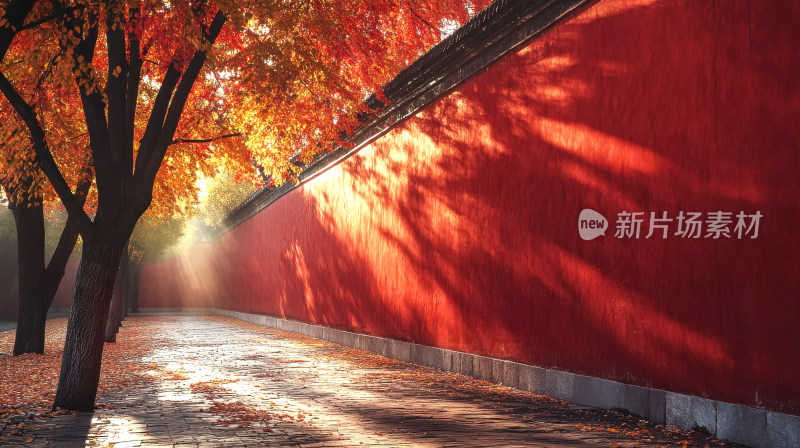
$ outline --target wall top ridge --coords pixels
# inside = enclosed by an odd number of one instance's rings
[[[384,105],[374,94],[365,100],[366,105],[375,112],[368,117],[364,117],[363,123],[348,139],[354,147],[339,147],[325,154],[321,154],[300,173],[297,184],[289,182],[276,188],[259,190],[249,196],[226,216],[216,227],[216,238],[246,221],[284,195],[355,153],[397,125],[437,99],[446,95],[456,87],[504,56],[532,39],[568,15],[589,0],[496,0],[445,39],[440,42],[403,70],[384,86],[384,93],[390,104]]]

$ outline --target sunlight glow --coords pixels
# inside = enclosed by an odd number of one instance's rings
[[[146,425],[142,422],[135,419],[119,416],[112,417],[93,417],[91,423],[93,428],[99,427],[103,429],[93,434],[90,432],[88,437],[95,440],[101,444],[100,446],[113,446],[125,443],[133,443],[142,441],[146,438],[142,436],[146,433]]]
[[[339,433],[346,437],[347,444],[408,444],[416,446],[439,446],[427,443],[412,434],[405,435],[387,431],[379,421],[368,422],[357,412],[348,412],[348,409],[374,409],[400,415],[413,412],[406,409],[407,404],[403,401],[359,387],[348,377],[327,376],[323,381],[314,381],[312,375],[319,363],[328,361],[309,360],[308,368],[303,370],[311,376],[305,386],[313,389],[315,396],[328,398],[307,400],[293,396],[291,389],[285,392],[264,389],[261,382],[255,382],[249,376],[233,374],[211,366],[188,362],[168,362],[163,367],[170,371],[180,372],[187,379],[179,381],[159,382],[161,389],[159,396],[189,399],[194,392],[189,386],[202,382],[219,382],[228,395],[212,401],[219,402],[230,402],[241,401],[245,406],[261,411],[294,416],[286,420],[277,419],[258,423],[270,428],[291,425],[303,425],[325,434]],[[273,360],[280,362],[286,347],[303,347],[306,343],[283,340],[276,346],[270,342],[250,344],[252,350],[267,352]],[[480,403],[458,402],[464,412],[458,415],[479,415],[483,408]],[[136,428],[136,422],[127,422],[120,419],[116,423],[114,434],[125,434],[128,427]],[[181,353],[171,353],[168,349],[159,354],[164,357],[181,357]],[[358,368],[357,364],[345,361],[341,368]],[[175,392],[175,388],[187,390],[185,394]],[[125,437],[118,437],[113,440],[119,440]],[[365,427],[374,431],[365,431]]]

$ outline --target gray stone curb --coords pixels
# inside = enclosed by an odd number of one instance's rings
[[[218,311],[214,308],[201,308],[179,307],[167,307],[163,308],[147,307],[140,307],[138,313],[131,313],[134,315],[146,315],[185,314],[214,314]]]
[[[370,351],[382,356],[464,375],[552,397],[579,405],[607,409],[622,409],[655,423],[687,430],[704,427],[717,438],[758,448],[800,448],[800,417],[705,398],[638,386],[505,360],[362,334],[268,316],[218,309],[208,311],[263,326],[306,335],[344,346]]]

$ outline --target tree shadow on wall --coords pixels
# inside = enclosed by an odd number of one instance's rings
[[[216,270],[223,283],[218,296],[226,298],[221,304],[241,311],[263,313],[349,330],[353,330],[406,340],[418,341],[431,338],[431,331],[425,326],[421,310],[408,307],[398,301],[375,302],[390,292],[383,290],[380,277],[392,274],[374,270],[375,266],[362,251],[362,243],[368,239],[370,231],[337,221],[332,214],[324,212],[329,199],[326,194],[316,197],[301,188],[285,196],[216,241]],[[361,231],[361,242],[358,236],[344,237],[349,228]],[[360,219],[359,215],[343,212],[346,217]]]
[[[800,192],[792,143],[799,141],[797,129],[772,117],[799,113],[796,90],[786,102],[791,81],[755,59],[780,59],[780,48],[754,55],[740,36],[749,29],[756,40],[767,24],[775,27],[779,11],[759,13],[726,7],[658,1],[639,6],[601,1],[441,99],[364,150],[277,202],[242,226],[252,238],[229,239],[243,264],[229,274],[237,286],[237,300],[251,311],[266,312],[340,328],[499,357],[627,382],[753,405],[766,405],[797,413],[800,390],[787,390],[800,368],[785,362],[786,353],[800,353],[800,336],[788,317],[798,315],[800,304],[787,298],[800,290],[793,268],[800,264],[798,239],[767,222],[800,223],[794,199]],[[577,216],[584,207],[602,212],[613,227],[618,211],[668,212],[672,218],[682,211],[760,211],[766,216],[758,240],[647,238],[646,218],[640,240],[616,239],[612,227],[604,237],[586,242],[577,237]],[[265,272],[262,280],[245,279],[246,272]],[[764,117],[764,109],[783,108]]]

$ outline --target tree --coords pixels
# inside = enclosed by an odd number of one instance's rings
[[[258,191],[251,182],[241,181],[237,182],[234,175],[230,172],[226,170],[219,170],[213,178],[207,180],[205,185],[206,189],[199,201],[197,213],[202,218],[207,226],[213,227],[219,224],[227,215],[232,210],[246,199],[250,195]]]
[[[3,186],[9,196],[9,208],[13,213],[18,243],[19,289],[19,303],[17,324],[13,354],[18,355],[25,353],[43,353],[46,316],[64,274],[65,267],[77,241],[78,234],[74,221],[68,220],[49,262],[45,263],[45,228],[42,196],[36,195],[22,199],[14,188]],[[86,179],[79,184],[76,192],[82,205],[91,183],[91,175],[87,174]],[[22,186],[28,186],[31,182],[25,181]]]
[[[44,346],[44,334],[47,312],[63,276],[65,266],[78,238],[78,230],[74,219],[68,219],[49,261],[45,267],[43,210],[57,208],[57,200],[30,147],[30,138],[13,117],[13,111],[4,111],[9,118],[0,128],[0,166],[4,175],[0,180],[0,185],[11,199],[8,204],[13,213],[18,238],[19,292],[18,322],[14,354],[31,353],[42,353]],[[9,63],[3,65],[3,72],[13,74],[21,69],[28,73],[40,73],[38,77],[22,77],[15,87],[27,82],[28,102],[33,105],[57,104],[61,107],[39,108],[39,117],[51,143],[57,151],[60,169],[66,173],[78,171],[75,195],[82,205],[92,184],[90,154],[80,149],[78,145],[89,146],[85,123],[78,115],[60,113],[67,110],[80,108],[79,99],[64,91],[65,84],[52,82],[54,57],[41,49],[46,47],[47,34],[16,32],[1,37],[0,42],[11,43],[9,36],[17,38],[16,52],[25,51],[26,66],[18,63],[23,58],[12,50],[9,54]],[[193,177],[185,176],[189,181],[166,183],[159,177],[156,188],[169,191],[156,195],[157,201],[151,209],[153,213],[172,213],[176,208],[176,201],[190,200],[196,189],[190,182]],[[19,14],[3,31],[23,31],[58,17],[59,13],[33,10],[36,17],[43,16],[20,26],[24,18]],[[106,340],[113,340],[118,326],[118,321],[109,330]],[[168,159],[168,165],[185,170],[181,163]],[[209,165],[196,162],[199,172],[207,172]],[[82,156],[85,160],[79,164],[75,162],[75,156]],[[93,206],[88,207],[91,212],[97,208],[95,200]],[[7,44],[3,53],[4,58],[8,49]]]
[[[296,169],[288,160],[296,156],[305,161],[334,144],[342,131],[357,126],[356,113],[365,109],[361,100],[371,91],[380,91],[380,84],[440,37],[432,25],[446,19],[464,21],[469,9],[460,1],[385,0],[334,2],[310,1],[192,2],[80,1],[68,4],[53,0],[53,14],[62,18],[31,30],[56,38],[52,48],[58,82],[73,78],[86,124],[98,195],[97,211],[92,218],[84,211],[63,174],[36,109],[27,102],[21,79],[0,74],[0,89],[28,128],[37,160],[71,217],[76,220],[83,244],[54,407],[76,410],[93,410],[101,362],[104,332],[117,266],[138,219],[151,205],[160,169],[171,146],[178,141],[187,155],[193,151],[213,163],[231,163],[250,168],[254,159],[279,181],[291,178]],[[217,140],[212,147],[192,148],[194,141]],[[168,182],[182,182],[182,178],[172,176]],[[243,175],[255,177],[252,168]],[[215,149],[224,148],[225,158]]]
[[[16,334],[13,355],[27,353],[43,353],[46,316],[64,273],[64,269],[78,239],[78,230],[74,219],[68,219],[49,261],[45,264],[45,231],[44,208],[56,201],[54,193],[48,188],[47,179],[41,171],[23,124],[14,119],[14,114],[6,104],[0,107],[8,118],[0,126],[0,185],[8,199],[8,206],[13,214],[18,242],[19,290],[19,301]],[[52,140],[67,148],[61,166],[71,166],[76,176],[75,198],[78,203],[83,206],[92,184],[93,177],[88,153],[74,150],[73,146],[81,143],[79,138],[64,139],[64,133],[75,133],[76,122],[68,117],[62,117],[58,131],[52,132]],[[27,69],[40,73],[40,77],[27,80],[39,84],[48,74],[46,59],[30,57]],[[3,39],[0,32],[0,53],[5,57],[10,39]],[[34,88],[38,93],[31,98],[34,103],[45,102],[47,94]]]
[[[126,247],[115,282],[113,294],[105,329],[105,342],[115,342],[117,333],[129,308],[138,309],[138,286],[142,263],[159,260],[178,243],[192,220],[200,209],[198,202],[200,196],[184,190],[179,194],[172,195],[162,194],[155,195],[153,204],[137,223]],[[171,199],[178,202],[165,202]]]

